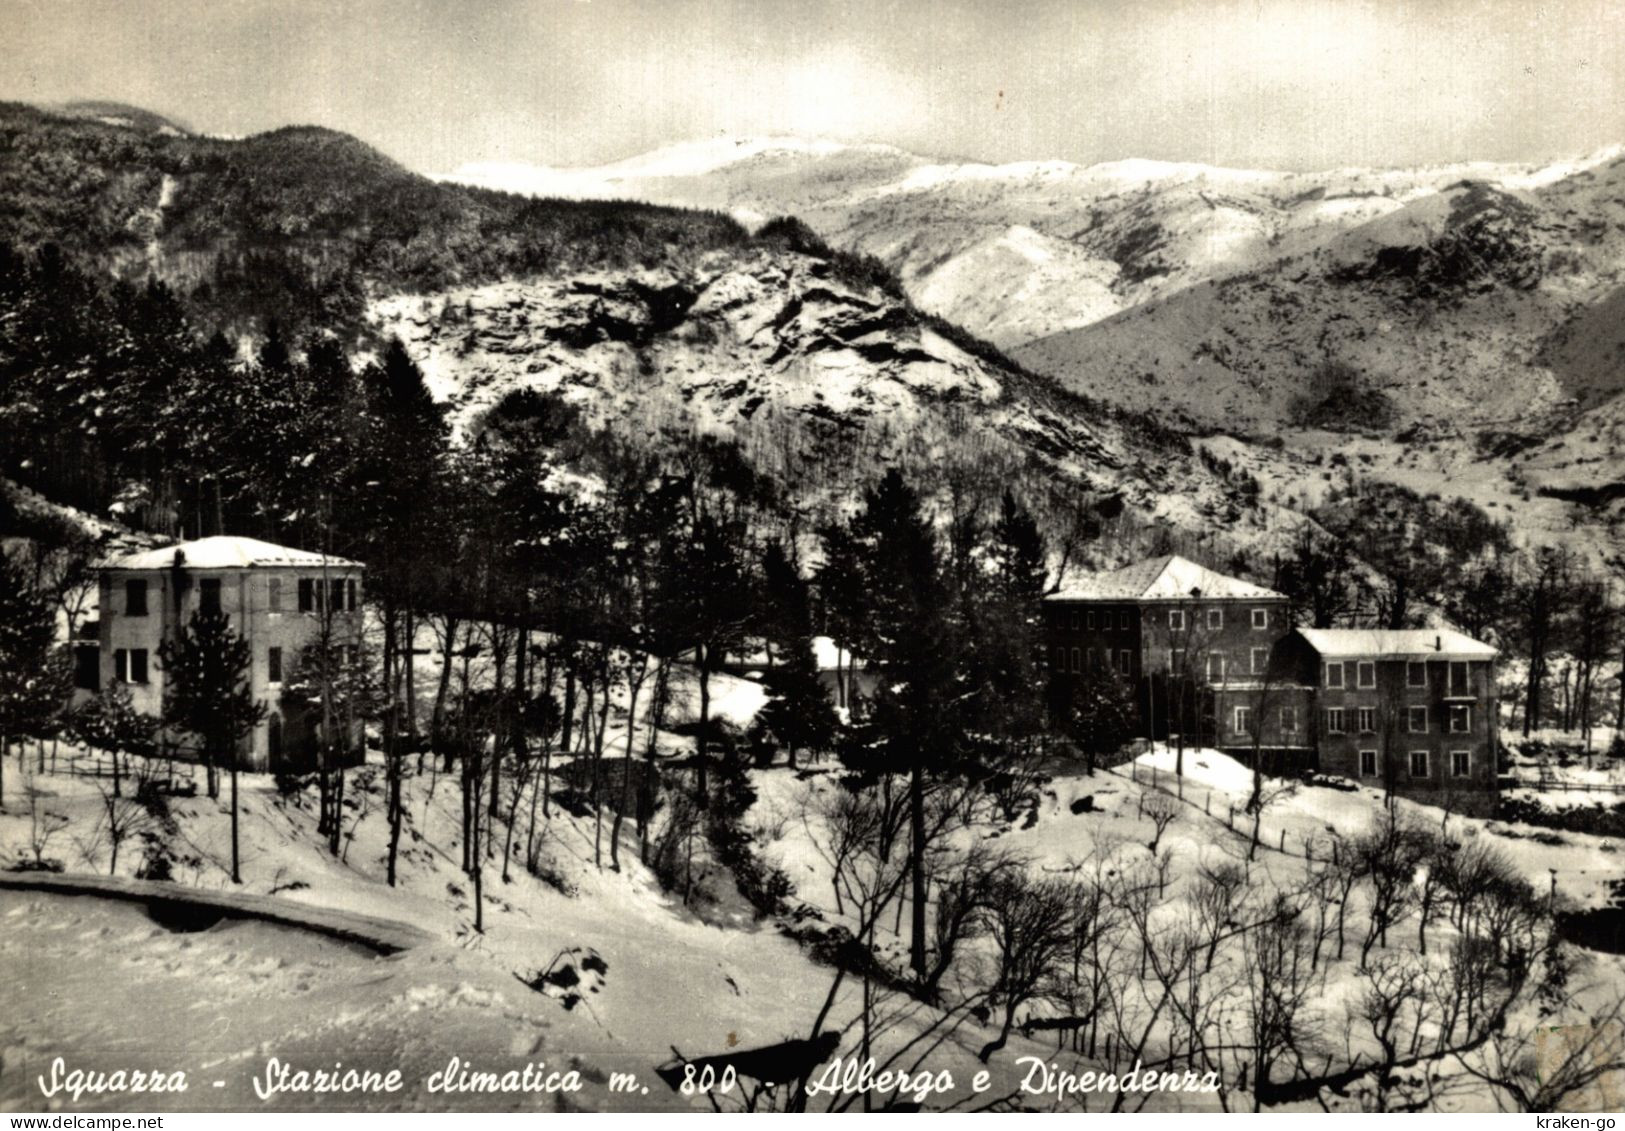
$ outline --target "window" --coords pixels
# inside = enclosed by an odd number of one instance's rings
[[[1425,750],[1417,750],[1410,753],[1410,777],[1415,778],[1427,778],[1429,774],[1429,753]]]
[[[1269,649],[1265,648],[1252,648],[1251,653],[1251,670],[1253,674],[1263,674],[1266,670],[1268,665]]]
[[[1426,668],[1426,662],[1410,661],[1407,664],[1407,686],[1413,688],[1423,688],[1427,687]]]
[[[1326,726],[1328,734],[1343,734],[1345,729],[1344,708],[1329,708],[1326,712]]]
[[[1066,648],[1059,646],[1055,646],[1052,650],[1052,669],[1056,671],[1066,671]]]
[[[1471,732],[1471,708],[1466,705],[1450,705],[1448,712],[1448,728],[1450,733],[1463,734]]]
[[[1267,609],[1256,608],[1251,610],[1251,620],[1252,628],[1257,629],[1267,629],[1269,621],[1269,615]]]
[[[360,660],[360,649],[359,645],[347,645],[345,650],[346,662],[352,667],[358,666]]]
[[[1408,729],[1410,733],[1428,733],[1428,712],[1425,706],[1409,707],[1407,712],[1408,720]]]
[[[1285,734],[1295,734],[1298,728],[1297,709],[1291,706],[1280,707],[1280,729]]]
[[[1362,777],[1376,777],[1378,772],[1378,753],[1374,750],[1361,750],[1359,754],[1359,772]]]
[[[139,683],[144,684],[148,682],[148,651],[144,649],[120,649],[115,652],[115,677],[124,683]]]
[[[1078,611],[1075,609],[1070,612],[1070,626],[1073,631],[1077,631],[1080,626],[1080,616]]]
[[[1099,666],[1095,649],[1090,648],[1085,650],[1084,666],[1083,670],[1093,671],[1098,670]]]
[[[269,647],[267,651],[267,679],[269,683],[281,683],[283,678],[282,665],[282,649],[278,647]]]
[[[1186,667],[1186,663],[1187,653],[1185,649],[1172,649],[1169,654],[1170,658],[1170,670],[1176,674],[1184,674]]]
[[[1462,778],[1471,777],[1471,753],[1467,750],[1453,750],[1451,754],[1451,777]]]
[[[1214,608],[1207,611],[1207,627],[1211,630],[1217,630],[1223,628],[1223,610],[1218,608]]]
[[[1328,662],[1325,666],[1325,686],[1329,688],[1340,689],[1344,687],[1344,665],[1340,662]]]
[[[221,580],[217,578],[209,578],[199,581],[199,610],[207,615],[221,612]]]
[[[1375,663],[1370,661],[1362,661],[1357,663],[1357,686],[1362,689],[1376,688],[1376,678]]]
[[[1131,674],[1132,652],[1128,650],[1120,650],[1118,653],[1118,671],[1125,676]]]
[[[1469,685],[1469,667],[1467,662],[1453,661],[1449,663],[1449,695],[1454,696],[1464,696],[1470,694]]]
[[[1182,631],[1185,627],[1185,614],[1183,609],[1174,609],[1169,612],[1169,628],[1173,631]]]
[[[351,611],[358,609],[358,586],[355,579],[349,579],[347,582],[347,608]]]
[[[74,649],[75,671],[75,685],[78,689],[96,691],[100,689],[100,648],[81,644]]]
[[[1376,727],[1376,712],[1374,707],[1360,707],[1358,711],[1358,725],[1360,733],[1365,734],[1375,733]]]
[[[272,577],[268,579],[267,594],[267,602],[268,612],[277,613],[282,612],[282,579],[278,577]]]
[[[1208,679],[1215,681],[1223,681],[1225,674],[1225,656],[1221,653],[1209,653],[1206,662]]]
[[[125,614],[131,617],[148,615],[147,588],[147,581],[143,580],[130,579],[125,581]]]
[[[1071,648],[1071,669],[1074,673],[1083,671],[1081,650],[1077,648]]]
[[[1093,611],[1086,612],[1086,628],[1091,631],[1095,629],[1096,625],[1095,620],[1095,615]],[[1074,614],[1073,628],[1077,628],[1076,614]]]
[[[299,612],[306,613],[315,611],[315,583],[313,579],[307,578],[299,578],[297,584],[297,606]]]
[[[1119,626],[1122,631],[1130,631],[1132,627],[1132,613],[1125,611],[1120,614],[1119,621]]]
[[[1233,713],[1233,729],[1236,734],[1251,734],[1251,708],[1244,706],[1235,706]]]

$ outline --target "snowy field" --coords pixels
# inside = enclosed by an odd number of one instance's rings
[[[269,775],[243,775],[241,806],[244,891],[316,907],[336,908],[414,924],[436,942],[390,958],[291,928],[229,920],[198,933],[174,933],[137,907],[84,897],[0,894],[5,968],[23,973],[0,986],[0,1016],[24,1018],[0,1050],[0,1107],[34,1108],[33,1077],[69,1051],[85,1069],[161,1055],[182,1062],[200,1084],[177,1106],[257,1107],[246,1090],[269,1056],[319,1067],[335,1059],[423,1079],[451,1055],[501,1070],[540,1060],[601,1080],[608,1071],[635,1072],[650,1092],[610,1097],[598,1083],[569,1096],[431,1096],[415,1085],[386,1103],[370,1098],[356,1107],[705,1106],[676,1095],[651,1073],[677,1050],[690,1057],[811,1036],[821,1015],[854,1052],[862,982],[837,977],[786,930],[857,925],[851,904],[836,907],[829,804],[840,792],[838,763],[751,771],[758,799],[748,816],[763,858],[784,868],[795,888],[789,920],[759,919],[723,873],[701,866],[708,897],[686,907],[641,864],[631,821],[622,831],[620,872],[608,866],[607,827],[554,805],[540,835],[547,882],[502,857],[507,811],[495,824],[486,866],[484,932],[474,930],[471,883],[459,864],[460,800],[456,775],[439,773],[432,758],[406,782],[407,822],[398,887],[384,883],[387,831],[379,764],[350,772],[344,842],[336,858],[317,834],[315,788],[284,796]],[[980,803],[933,851],[934,893],[977,851],[1008,854],[1034,877],[1109,882],[1162,875],[1150,927],[1171,946],[1193,921],[1198,876],[1229,866],[1245,871],[1248,907],[1308,886],[1323,855],[1301,847],[1360,835],[1383,809],[1378,791],[1275,786],[1250,860],[1250,823],[1226,816],[1253,788],[1249,770],[1214,750],[1186,750],[1184,784],[1173,782],[1174,753],[1158,749],[1109,773],[1059,766],[1014,821]],[[1607,839],[1467,818],[1400,801],[1401,813],[1457,841],[1495,843],[1542,894],[1554,874],[1565,906],[1600,907],[1619,860]],[[7,759],[0,853],[9,861],[31,857],[42,811],[66,818],[42,852],[76,873],[107,874],[107,847],[94,835],[102,798],[96,779],[22,769]],[[874,1052],[948,1071],[964,1082],[982,1067],[976,1053],[997,1034],[997,1020],[970,1008],[947,1014],[894,991],[882,996],[887,1026]],[[179,885],[228,891],[226,802],[191,796],[170,801],[171,828],[160,833]],[[1358,893],[1351,903],[1348,956],[1319,965],[1312,1004],[1316,1022],[1358,1054],[1366,1045],[1344,1016],[1360,994]],[[1014,1093],[1024,1073],[1017,1058],[1034,1055],[1074,1066],[1100,1063],[1018,1029],[990,1064],[990,1098]],[[1218,951],[1216,1025],[1241,1024],[1245,957],[1236,944]],[[1141,1009],[1156,1027],[1156,985],[1123,949],[1104,959],[1122,980],[1126,1017]],[[986,936],[968,939],[946,989],[969,1000],[986,985],[994,955]],[[1619,958],[1581,951],[1574,979],[1598,1000],[1625,983]],[[907,899],[875,924],[874,951],[896,968],[907,963]],[[725,712],[745,722],[761,702],[760,686],[723,677],[714,688]],[[1136,1096],[1153,1108],[1251,1107],[1247,1095]],[[1417,924],[1402,921],[1376,955],[1414,953]],[[1162,834],[1146,812],[1171,791],[1185,795]],[[655,746],[660,758],[688,754],[693,741],[661,730]],[[682,681],[670,724],[690,717],[692,687]],[[1359,1086],[1326,1102],[1349,1109],[1371,1104]],[[143,853],[127,844],[116,872],[134,876]],[[625,749],[625,717],[614,722],[605,750]],[[964,1089],[927,1106],[976,1106]],[[1449,943],[1450,927],[1431,924],[1436,954]],[[648,717],[639,715],[632,748],[646,748]],[[1471,1096],[1454,1095],[1440,1106],[1478,1110]],[[70,1110],[127,1108],[89,1098]],[[1081,1106],[1028,1096],[1026,1106]],[[159,1020],[133,1033],[131,1016]],[[568,966],[575,980],[541,978]],[[432,687],[430,655],[419,681]],[[1026,1019],[1054,1011],[1035,1003]]]

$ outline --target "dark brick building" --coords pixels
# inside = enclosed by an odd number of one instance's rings
[[[1052,678],[1062,682],[1116,675],[1132,690],[1142,736],[1164,739],[1182,734],[1188,742],[1215,747],[1247,760],[1260,756],[1279,768],[1312,768],[1393,788],[1419,799],[1475,811],[1493,806],[1496,777],[1494,649],[1449,630],[1294,630],[1284,595],[1172,555],[1081,578],[1046,599]]]

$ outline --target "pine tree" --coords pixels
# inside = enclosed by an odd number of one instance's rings
[[[0,775],[3,771],[4,756],[12,742],[32,737],[40,740],[53,731],[72,686],[65,655],[54,646],[55,620],[49,597],[33,586],[24,563],[0,546]],[[0,777],[0,805],[3,809],[3,776]]]
[[[107,752],[113,763],[113,797],[122,797],[120,754],[145,754],[150,752],[159,724],[157,719],[136,709],[128,685],[112,678],[96,697],[88,700],[71,712],[68,722],[70,733],[75,740],[89,747]]]
[[[963,762],[963,681],[957,662],[961,652],[948,612],[949,604],[937,538],[916,494],[895,468],[865,494],[864,507],[850,525],[864,600],[862,619],[853,629],[857,647],[879,673],[873,713],[866,723],[875,740],[853,746],[865,764],[856,768],[871,774],[902,774],[907,777],[910,833],[911,967],[921,976],[925,975],[927,931],[925,789],[927,773],[954,773]]]
[[[174,639],[165,640],[159,648],[165,677],[164,720],[168,725],[197,736],[202,741],[205,761],[214,766],[229,757],[231,796],[232,881],[241,884],[238,818],[238,744],[265,718],[265,705],[252,698],[249,683],[251,656],[247,642],[230,628],[228,616],[220,610],[199,609]]]
[[[686,529],[675,532],[662,563],[664,583],[663,619],[673,639],[692,651],[698,682],[700,706],[696,740],[697,799],[702,806],[708,805],[708,766],[711,729],[710,679],[730,649],[739,647],[751,618],[751,590],[743,559],[743,531],[739,524],[702,509]]]
[[[765,726],[788,747],[792,767],[799,749],[825,749],[833,739],[835,720],[826,689],[820,684],[813,644],[809,588],[788,558],[780,542],[770,542],[763,556],[762,632],[775,661],[765,680],[774,697],[762,712]]]

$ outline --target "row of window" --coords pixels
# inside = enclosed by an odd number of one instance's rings
[[[1080,673],[1086,670],[1093,671],[1099,670],[1112,663],[1113,653],[1110,649],[1082,649],[1075,647],[1068,649],[1056,646],[1052,651],[1052,670]],[[1133,652],[1129,650],[1120,650],[1115,653],[1117,671],[1124,675],[1132,675],[1132,662]]]
[[[1471,708],[1466,705],[1450,705],[1446,714],[1447,732],[1454,734],[1471,733]],[[1407,708],[1407,732],[1415,734],[1429,733],[1428,709],[1424,706]],[[1347,711],[1343,708],[1328,708],[1325,712],[1325,729],[1327,734],[1347,734]],[[1234,706],[1233,728],[1236,734],[1251,734],[1253,709],[1248,706]],[[1376,734],[1376,708],[1362,707],[1357,709],[1357,723],[1360,734]],[[1297,707],[1284,706],[1279,709],[1281,731],[1285,733],[1297,733]]]
[[[1110,610],[1100,610],[1099,614],[1100,630],[1111,631],[1115,626],[1123,631],[1131,631],[1135,614],[1129,611],[1114,613]],[[1074,632],[1081,629],[1095,630],[1097,626],[1097,611],[1072,609],[1070,613],[1070,627]],[[1188,624],[1186,609],[1173,609],[1168,611],[1168,628],[1173,631],[1184,631]],[[1270,627],[1270,611],[1265,608],[1250,609],[1251,628],[1262,630]],[[1206,627],[1210,630],[1222,630],[1224,623],[1224,610],[1220,608],[1210,608],[1205,611]],[[1148,624],[1151,618],[1148,613],[1147,618]]]
[[[1464,704],[1449,704],[1446,710],[1446,729],[1448,733],[1472,733],[1472,707]],[[1406,733],[1420,734],[1429,732],[1429,709],[1426,705],[1406,707]],[[1327,708],[1326,713],[1326,729],[1329,734],[1346,734],[1346,710],[1342,708]],[[1359,733],[1376,733],[1376,709],[1372,707],[1361,707],[1356,710]]]
[[[1269,610],[1264,608],[1255,608],[1250,610],[1250,623],[1252,628],[1260,630],[1267,629],[1270,624]],[[1170,631],[1184,631],[1187,627],[1187,615],[1184,609],[1171,609],[1168,614],[1168,623]],[[1211,608],[1205,611],[1206,628],[1210,630],[1222,630],[1224,623],[1224,610],[1220,608]]]
[[[297,582],[297,611],[307,613],[329,608],[335,611],[354,611],[359,607],[357,582],[353,579],[299,578]],[[135,617],[148,615],[148,581],[143,579],[127,579],[125,583],[125,615]],[[208,613],[218,613],[221,608],[221,578],[203,578],[198,581],[199,609]],[[267,593],[267,609],[274,613],[284,611],[282,577],[268,578]]]
[[[1353,687],[1361,689],[1374,689],[1377,685],[1375,661],[1327,661],[1324,666],[1324,687],[1339,690],[1348,686],[1346,668],[1351,666],[1355,668]],[[1447,688],[1449,695],[1470,695],[1469,663],[1465,661],[1450,661]],[[1406,661],[1406,687],[1424,689],[1428,686],[1427,663],[1419,661]]]
[[[1228,668],[1228,661],[1226,655],[1220,652],[1207,652],[1204,657],[1203,665],[1209,681],[1218,682],[1225,680]],[[1265,674],[1268,668],[1271,650],[1267,648],[1254,648],[1249,651],[1250,674]],[[1185,672],[1187,652],[1183,649],[1172,649],[1169,653],[1169,670],[1176,673]]]
[[[1472,758],[1470,750],[1453,750],[1449,752],[1450,762],[1450,777],[1455,778],[1468,778],[1472,776]],[[1426,750],[1410,751],[1408,756],[1410,777],[1414,779],[1425,779],[1431,777],[1430,752]],[[1359,754],[1360,764],[1360,776],[1368,778],[1379,777],[1379,753],[1374,750],[1361,750]]]
[[[1252,735],[1252,721],[1253,711],[1251,707],[1238,706],[1234,708],[1233,728],[1237,735]],[[1295,706],[1284,706],[1279,709],[1279,727],[1282,734],[1296,734],[1298,730],[1298,712]]]
[[[149,653],[148,649],[117,649],[114,654],[114,676],[123,683],[148,683]],[[97,685],[94,665],[98,650],[86,648],[79,652],[80,667],[79,686],[88,690],[97,690]],[[266,662],[267,682],[274,684],[281,683],[284,677],[283,648],[276,646],[266,648]],[[346,659],[353,664],[359,657],[359,646],[346,646]]]
[[[1133,630],[1134,616],[1129,610],[1116,613],[1110,610],[1103,610],[1098,612],[1099,628],[1103,631],[1111,631],[1116,628],[1126,632]],[[1085,629],[1092,631],[1097,629],[1097,612],[1093,610],[1085,610],[1071,609],[1069,615],[1070,628],[1074,631]],[[1059,618],[1056,623],[1060,625]]]
[[[1111,649],[1101,649],[1098,663],[1095,649],[1065,648],[1057,645],[1052,651],[1052,670],[1077,672],[1096,669],[1110,663],[1114,654]],[[1204,655],[1203,662],[1207,678],[1213,682],[1222,682],[1226,677],[1228,666],[1226,654],[1219,652],[1209,652]],[[1265,674],[1268,668],[1270,648],[1253,648],[1250,653],[1251,674]],[[1177,674],[1185,672],[1186,652],[1183,648],[1169,651],[1169,670]],[[1115,653],[1117,660],[1116,668],[1124,674],[1131,674],[1133,651],[1119,650]]]

